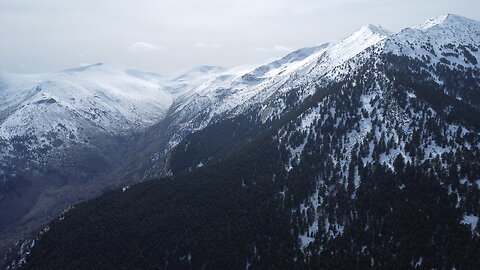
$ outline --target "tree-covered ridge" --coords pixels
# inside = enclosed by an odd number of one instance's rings
[[[478,92],[478,84],[464,82],[472,79],[466,75],[463,80],[454,72],[442,79],[449,83],[440,85],[424,74],[416,72],[422,67],[422,63],[408,59],[386,55],[386,64],[371,66],[338,85],[338,90],[304,113],[278,133],[280,144],[285,144],[289,159],[286,169],[293,181],[315,175],[315,180],[307,183],[301,192],[309,194],[307,199],[301,199],[295,211],[298,237],[308,261],[318,267],[333,268],[356,268],[405,269],[417,265],[427,269],[456,268],[467,265],[472,268],[477,262],[479,228],[471,220],[478,219],[480,194],[478,116],[478,106],[447,97],[447,88],[455,79],[458,84]],[[439,110],[448,102],[447,110]],[[385,256],[385,249],[392,258]],[[452,239],[464,239],[457,242]]]

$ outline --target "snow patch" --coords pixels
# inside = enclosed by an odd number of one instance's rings
[[[471,214],[472,215],[464,215],[463,218],[460,223],[465,225],[469,225],[472,232],[475,231],[475,230],[477,226],[479,217],[475,215]]]

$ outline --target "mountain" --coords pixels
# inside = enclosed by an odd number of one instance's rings
[[[256,67],[247,66],[224,70],[218,73],[203,75],[198,79],[186,81],[202,81],[193,85],[186,86],[174,100],[164,119],[153,128],[143,134],[141,145],[137,145],[135,152],[120,172],[116,173],[116,177],[147,179],[159,177],[178,172],[180,164],[171,161],[171,154],[179,143],[183,141],[190,133],[200,130],[221,120],[227,119],[244,114],[252,108],[263,107],[261,114],[261,120],[238,132],[247,137],[257,132],[255,125],[282,114],[286,108],[284,97],[290,90],[302,87],[304,97],[312,94],[315,90],[314,82],[325,76],[330,76],[331,71],[339,72],[338,67],[371,45],[387,37],[388,31],[370,25],[362,28],[341,42],[333,44],[324,44],[314,47],[301,49],[291,53],[277,61]],[[235,147],[238,140],[218,134],[217,139],[227,141],[233,139],[231,147],[226,147],[221,144],[203,144],[203,151],[207,151],[198,156],[194,155],[183,157],[195,163],[179,170],[191,169],[213,160],[231,150]],[[180,74],[180,78],[186,77]],[[222,151],[215,154],[218,150]]]
[[[160,88],[159,78],[152,75],[142,77],[131,71],[117,70],[101,64],[94,65],[50,74],[29,75],[3,74],[1,80],[4,86],[0,93],[3,101],[0,108],[1,121],[0,130],[0,137],[2,141],[2,161],[15,154],[19,144],[33,155],[41,151],[41,155],[34,156],[30,161],[41,162],[47,155],[57,155],[65,148],[70,148],[74,145],[80,147],[91,143],[92,137],[102,134],[122,134],[134,131],[138,131],[158,121],[165,113],[172,102],[172,94],[165,90]]]
[[[178,74],[158,74],[99,63],[98,64],[46,74],[0,74],[0,213],[0,250],[49,220],[74,203],[100,194],[111,186],[123,185],[124,183],[108,177],[109,173],[115,169],[132,146],[136,136],[163,119],[176,97],[181,94],[180,84],[184,84],[187,90],[201,84],[205,78],[216,72],[221,72],[221,68],[199,68]]]
[[[311,95],[314,90],[313,82],[326,75],[331,71],[376,42],[385,38],[389,32],[370,25],[360,29],[345,40],[336,44],[324,44],[314,47],[297,50],[278,60],[255,68],[243,67],[232,69],[211,78],[202,84],[181,96],[173,103],[166,118],[171,119],[169,126],[174,131],[167,148],[161,151],[168,151],[179,143],[187,135],[193,131],[200,130],[220,119],[230,118],[244,113],[253,107],[264,106],[262,113],[262,121],[282,114],[285,108],[285,104],[279,97],[295,88],[302,86],[305,96]],[[162,175],[149,175],[153,177]]]
[[[131,138],[125,139],[117,167],[102,180],[109,183],[160,178],[107,192],[98,198],[78,204],[64,212],[35,235],[19,243],[5,265],[27,269],[141,268],[146,269],[358,269],[474,269],[479,265],[480,230],[478,226],[480,189],[480,23],[457,15],[445,15],[395,33],[370,25],[363,27],[342,41],[298,50],[276,61],[257,67],[226,69],[204,67],[163,79],[163,87],[172,97],[171,104],[157,122]]]
[[[178,98],[206,85],[220,84],[235,77],[244,68],[228,70],[218,67],[202,66],[171,74],[158,74],[98,63],[94,65],[45,74],[0,74],[0,184],[0,252],[56,216],[74,203],[97,196],[113,187],[128,185],[147,178],[155,166],[149,167],[170,148],[168,142],[172,136],[182,136],[175,127],[166,128],[164,122],[170,122],[166,117],[172,104]],[[167,173],[162,167],[150,174],[163,175]]]

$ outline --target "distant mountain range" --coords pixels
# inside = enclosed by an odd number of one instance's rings
[[[479,265],[480,235],[480,112],[480,22],[455,15],[445,15],[396,33],[371,25],[364,26],[344,40],[295,51],[276,61],[260,66],[229,69],[205,66],[173,74],[163,75],[99,64],[48,74],[28,75],[0,74],[0,158],[0,247],[8,250],[3,268],[46,269],[133,269],[473,269]],[[70,207],[76,203],[99,196],[95,199]]]

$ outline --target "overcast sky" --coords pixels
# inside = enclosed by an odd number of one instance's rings
[[[429,18],[448,13],[452,13],[480,20],[480,0],[363,0],[169,0],[0,0],[0,70],[23,73],[52,71],[101,62],[160,72],[167,72],[202,65],[216,65],[229,67],[237,65],[259,63],[285,54],[294,49],[320,44],[324,42],[343,38],[362,26],[369,23],[394,31],[418,24]]]

